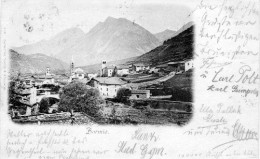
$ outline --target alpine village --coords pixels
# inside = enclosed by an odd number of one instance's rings
[[[36,43],[19,47],[14,47],[10,49],[9,106],[8,112],[12,121],[21,124],[66,124],[70,125],[93,124],[115,124],[119,125],[130,124],[135,125],[139,124],[166,125],[174,124],[180,126],[187,124],[192,117],[193,110],[192,83],[192,79],[194,67],[193,52],[193,43],[194,25],[191,21],[175,31],[168,29],[155,35],[150,32],[136,23],[123,18],[118,18],[108,17],[104,22],[100,22],[86,34],[78,28],[72,28],[64,31],[50,39],[41,41]]]

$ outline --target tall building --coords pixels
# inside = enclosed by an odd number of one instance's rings
[[[101,70],[101,76],[103,76],[105,74],[106,62],[105,60],[102,61]]]
[[[108,63],[104,60],[102,61],[101,70],[101,76],[104,77],[113,77],[111,76],[115,75],[116,71],[116,66],[114,65],[109,66],[105,65]]]
[[[74,73],[74,60],[72,55],[72,57],[70,67],[70,71],[71,77]]]
[[[79,68],[76,68],[74,64],[73,55],[71,60],[70,67],[70,77],[68,82],[72,82],[74,80],[81,80],[85,78],[85,74],[83,69]]]
[[[103,70],[106,66],[106,61],[104,59],[102,62],[102,68]]]
[[[46,76],[50,76],[51,75],[50,70],[49,66],[48,68],[47,66],[46,72]]]

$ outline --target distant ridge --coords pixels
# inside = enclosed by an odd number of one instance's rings
[[[177,35],[175,33],[177,32],[172,30],[167,29],[163,31],[158,33],[154,34],[157,39],[162,43],[166,40],[174,36],[175,35]]]
[[[16,75],[19,73],[23,74],[34,73],[45,73],[47,67],[50,67],[52,73],[53,72],[64,72],[69,69],[69,65],[55,58],[42,54],[39,53],[30,55],[26,55],[20,54],[15,51],[11,49],[9,50],[10,62],[10,73],[12,77],[12,75]]]
[[[15,51],[21,54],[29,55],[32,54],[39,53],[50,56],[54,56],[65,49],[67,49],[75,45],[82,36],[84,36],[84,32],[81,29],[77,28],[71,28],[61,32],[53,37],[49,40],[42,40],[38,42],[33,44],[27,45],[21,47],[17,47],[11,48]]]
[[[193,22],[189,22],[181,28],[175,33],[175,36],[163,42],[163,44],[148,52],[138,57],[134,60],[129,62],[132,63],[138,63],[140,62],[147,63],[154,66],[160,64],[166,63],[172,61],[179,61],[187,59],[191,59],[193,58],[194,46],[194,27]]]

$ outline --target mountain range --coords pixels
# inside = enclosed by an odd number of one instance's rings
[[[192,59],[193,57],[194,49],[194,26],[193,22],[190,22],[186,24],[176,32],[175,32],[173,37],[169,39],[164,41],[161,45],[146,53],[142,55],[122,60],[115,61],[107,63],[109,64],[107,65],[127,65],[139,63],[143,63],[148,64],[152,66],[154,66],[167,63],[168,62],[177,61],[181,61],[187,59]],[[99,64],[91,65],[86,66],[82,67],[86,72],[96,72],[100,69],[101,65],[101,61]]]
[[[30,54],[41,53],[47,55],[51,55],[67,63],[71,62],[72,57],[73,55],[74,62],[78,65],[89,65],[93,64],[98,63],[103,60],[110,61],[119,60],[132,57],[138,56],[144,53],[149,51],[158,46],[159,46],[160,42],[154,35],[144,28],[137,24],[126,19],[122,18],[115,19],[117,18],[108,17],[104,22],[100,22],[95,26],[86,34],[81,30],[77,28],[66,30],[52,38],[48,40],[41,41],[37,43],[16,48],[13,48],[16,52],[24,54]]]
[[[16,72],[19,70],[21,73],[26,72],[30,73],[35,72],[45,72],[46,67],[51,67],[52,70],[63,70],[68,67],[68,63],[71,63],[72,57],[76,66],[83,66],[92,65],[92,73],[96,68],[97,64],[104,60],[119,64],[122,63],[126,63],[130,61],[142,61],[144,55],[149,54],[154,51],[155,48],[165,46],[165,40],[178,35],[189,27],[189,25],[185,25],[178,31],[167,30],[153,35],[153,34],[141,26],[124,18],[117,18],[108,17],[104,22],[100,22],[95,26],[86,34],[79,28],[74,28],[68,29],[56,35],[48,40],[43,40],[36,43],[19,47],[14,47],[10,50],[11,64],[11,72]],[[88,70],[89,67],[83,67]]]

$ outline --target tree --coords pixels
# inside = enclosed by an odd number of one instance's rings
[[[39,112],[44,113],[49,113],[49,107],[50,107],[54,104],[59,102],[59,100],[55,98],[51,97],[46,97],[48,98],[42,98],[42,99],[39,104]]]
[[[49,84],[44,84],[43,83],[42,88],[50,88],[51,89],[51,93],[52,92],[58,93],[60,88],[60,86],[59,85]]]
[[[75,81],[62,88],[60,92],[60,97],[59,110],[62,111],[69,111],[72,116],[73,112],[73,111],[78,112],[83,112],[91,116],[95,116],[99,115],[99,109],[100,109],[99,105],[101,101],[100,94],[99,96],[99,91],[93,88],[89,88],[84,84],[78,81]]]
[[[49,101],[47,98],[44,98],[40,101],[39,106],[39,112],[44,113],[48,113],[48,110],[50,106]]]
[[[17,93],[22,91],[22,90],[24,86],[23,81],[20,80],[19,76],[17,77],[12,78],[10,82],[9,83],[9,104],[17,105],[17,97],[18,99]]]
[[[130,90],[127,88],[121,88],[119,89],[118,89],[117,93],[116,98],[118,102],[127,103],[129,98],[131,95],[131,90]]]

